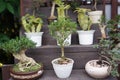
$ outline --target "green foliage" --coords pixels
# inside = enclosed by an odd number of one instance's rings
[[[96,49],[97,47],[99,49],[100,57],[103,59],[107,60],[111,65],[112,66],[111,75],[115,77],[118,76],[119,76],[118,69],[118,63],[120,60],[120,31],[118,27],[116,26],[119,24],[120,24],[119,20],[120,22],[120,15],[118,15],[114,20],[110,20],[107,22],[108,34],[108,39],[105,38],[101,39],[100,40],[98,45],[96,45]]]
[[[75,22],[72,22],[72,20],[65,18],[67,19],[62,19],[55,22],[53,22],[48,26],[49,28],[50,33],[59,43],[59,44],[63,45],[63,43],[68,36],[72,33],[76,31],[76,28],[77,26]]]
[[[10,39],[7,35],[0,33],[0,45],[5,42],[9,40]]]
[[[0,0],[0,7],[1,5],[0,9],[0,13],[2,13],[6,10],[7,10],[11,13],[17,16],[18,16],[20,11],[18,10],[20,10],[19,3],[20,3],[19,0]]]
[[[102,39],[100,40],[98,45],[95,45],[97,46],[95,47],[99,49],[99,53],[101,58],[99,59],[103,60],[104,59],[108,61],[111,65],[112,66],[111,75],[115,77],[115,76],[119,76],[119,74],[117,70],[119,69],[117,69],[118,67],[118,63],[116,62],[120,61],[120,47],[118,48],[117,49],[114,45],[114,40],[108,39]]]
[[[66,13],[67,11],[70,7],[70,5],[65,5],[64,2],[63,2],[60,0],[54,0],[55,4],[56,4],[60,7],[57,7],[58,20],[62,19],[60,18],[65,18],[67,16],[67,12],[66,14],[65,11],[66,9]]]
[[[39,65],[34,65],[28,68],[26,68],[24,72],[29,72],[34,71],[38,71],[39,68],[40,70],[40,65],[42,65],[42,63],[39,63]],[[19,69],[19,67],[16,63],[13,67],[13,70],[16,72],[21,72]]]
[[[0,44],[0,49],[2,49],[7,52],[14,54],[14,53],[18,53],[22,50],[24,50],[30,48],[34,48],[35,47],[35,43],[28,39],[29,38],[24,37],[18,38],[18,37],[14,39],[12,39],[6,42],[1,45]]]
[[[90,9],[80,8],[76,8],[75,12],[79,13],[78,14],[77,19],[78,17],[78,22],[79,24],[82,29],[82,30],[87,31],[85,30],[90,30],[92,23],[92,22],[87,14],[88,11],[90,11]]]
[[[27,15],[23,16],[21,20],[22,20],[22,22],[23,26],[27,33],[28,32],[39,32],[41,29],[43,22],[41,18],[39,17],[35,17],[34,15],[26,14]]]
[[[18,36],[19,30],[18,32],[19,28],[19,23],[18,19],[20,16],[20,0],[0,0],[0,32],[5,34],[9,36],[11,38]]]

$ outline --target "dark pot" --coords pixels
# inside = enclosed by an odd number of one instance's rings
[[[43,67],[39,69],[40,70],[29,72],[17,72],[13,71],[12,67],[10,70],[10,76],[15,80],[36,80],[40,78],[43,73]]]

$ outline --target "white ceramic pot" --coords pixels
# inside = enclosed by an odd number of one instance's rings
[[[42,45],[42,38],[43,32],[37,32],[35,33],[25,33],[26,37],[30,39],[31,40],[36,43],[36,47],[38,47]]]
[[[87,31],[80,30],[78,31],[77,31],[79,39],[79,44],[84,45],[89,45],[93,44],[93,39],[95,30],[91,30]]]
[[[89,60],[85,66],[85,69],[86,71],[91,77],[96,78],[104,78],[110,75],[111,68],[110,64],[106,61],[103,62],[107,64],[108,65],[101,66],[96,63],[98,60],[91,60],[90,62]]]
[[[64,42],[65,47],[66,46],[70,46],[71,44],[71,33],[66,39]],[[57,44],[59,47],[60,43],[59,45],[57,41]]]
[[[98,20],[100,20],[103,13],[103,11],[90,11],[92,12],[88,12],[88,14],[90,18],[91,19],[93,24],[96,23],[100,23],[100,21]]]
[[[58,78],[68,78],[70,75],[71,74],[74,62],[74,60],[69,58],[67,59],[71,60],[71,62],[67,64],[56,64],[55,62],[59,60],[61,58],[57,58],[57,59],[52,60],[52,62],[51,62],[53,66],[53,68]]]

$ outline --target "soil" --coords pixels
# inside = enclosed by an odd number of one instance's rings
[[[53,63],[58,64],[67,64],[72,62],[72,60],[66,58],[64,59],[61,58],[57,61]]]
[[[96,61],[98,62],[95,61],[93,62],[91,62],[90,65],[96,67],[105,67],[109,66],[109,63],[103,62],[104,61],[100,62],[102,61]]]

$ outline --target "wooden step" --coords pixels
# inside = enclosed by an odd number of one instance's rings
[[[65,47],[65,56],[71,58],[75,61],[74,65],[74,69],[82,69],[86,66],[85,65],[89,60],[98,59],[98,54],[96,53],[98,53],[97,49],[93,48],[93,45],[88,45],[84,46],[78,45],[72,45],[68,47]],[[56,58],[60,57],[61,54],[60,47],[55,45],[49,45],[45,46],[42,46],[37,48],[31,49],[26,52],[26,55],[33,58],[34,59],[38,62],[42,62],[44,66],[45,71],[46,70],[50,70],[53,69],[52,66],[51,61]],[[16,61],[15,61],[16,63],[18,62]]]
[[[81,70],[73,70],[69,78],[63,79],[57,78],[57,77],[54,72],[53,70],[45,70],[43,76],[42,74],[41,78],[37,79],[40,80],[117,80],[117,79],[110,76],[104,79],[97,79],[93,78],[88,75],[87,74],[84,69],[79,69]],[[8,80],[14,80],[12,78]]]

